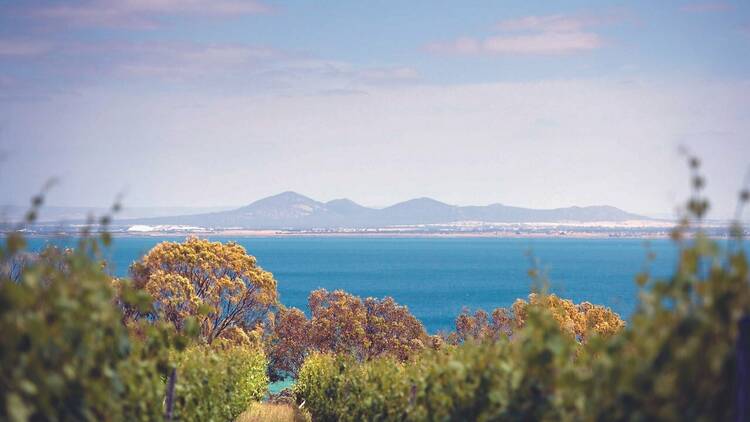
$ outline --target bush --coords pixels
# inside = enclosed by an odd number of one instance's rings
[[[295,388],[299,402],[303,401],[315,420],[327,421],[346,420],[473,420],[522,419],[535,420],[547,418],[558,419],[564,414],[557,409],[557,398],[554,393],[567,367],[571,364],[576,346],[575,340],[563,333],[551,316],[532,311],[529,316],[529,324],[539,329],[523,329],[514,342],[502,338],[495,342],[481,344],[469,341],[458,347],[448,347],[440,351],[427,351],[414,363],[402,364],[391,358],[382,358],[359,364],[350,357],[318,354],[308,358],[301,370]]]
[[[313,354],[305,361],[295,385],[295,392],[305,404],[304,408],[308,409],[316,421],[400,420],[407,410],[411,379],[407,366],[391,357],[379,358],[359,364],[351,355]]]
[[[15,271],[3,271],[0,280],[0,387],[3,393],[0,402],[0,420],[20,421],[33,420],[71,420],[80,421],[125,420],[159,420],[163,413],[164,384],[162,380],[168,365],[167,347],[173,339],[157,325],[143,328],[144,341],[137,344],[131,341],[119,310],[113,303],[114,294],[109,278],[102,270],[101,264],[92,259],[99,244],[93,239],[84,238],[76,250],[62,250],[50,247],[36,259],[26,261],[23,268]],[[0,250],[4,270],[20,254],[24,254],[24,240],[16,234],[10,234]]]
[[[268,383],[266,372],[267,362],[264,354],[255,347],[245,346],[222,347],[218,346],[191,346],[177,357],[178,365],[175,393],[175,404],[174,415],[177,420],[188,421],[228,421],[233,420],[246,410],[252,402],[261,400],[267,391]]]

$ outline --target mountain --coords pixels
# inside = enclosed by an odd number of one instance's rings
[[[327,202],[320,202],[294,192],[285,192],[280,194],[265,198],[243,207],[232,210],[200,214],[125,220],[120,220],[118,225],[183,225],[213,228],[276,229],[313,229],[374,228],[405,225],[440,224],[467,221],[494,223],[545,223],[644,220],[649,218],[625,212],[612,206],[571,207],[552,209],[532,209],[495,204],[484,206],[459,206],[451,205],[429,198],[419,198],[406,201],[381,209],[367,208],[347,199],[338,199]]]

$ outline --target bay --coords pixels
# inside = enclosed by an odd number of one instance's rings
[[[675,262],[676,250],[671,241],[664,239],[652,240],[612,238],[436,238],[314,237],[208,237],[222,242],[235,241],[257,258],[259,265],[274,273],[282,303],[308,311],[306,303],[308,294],[317,288],[342,289],[360,296],[392,297],[399,303],[405,305],[422,321],[429,332],[452,329],[456,315],[465,307],[472,310],[480,308],[490,311],[496,307],[508,307],[517,298],[526,298],[533,285],[527,271],[535,266],[547,272],[550,291],[576,302],[587,301],[608,306],[626,319],[635,309],[638,292],[634,279],[638,272],[648,267],[656,277],[671,274]],[[111,271],[118,276],[127,276],[129,266],[161,241],[182,241],[185,237],[116,237],[106,255]],[[50,242],[62,245],[74,245],[74,239],[30,238],[30,249],[37,250]],[[648,266],[646,257],[649,250],[657,256]]]

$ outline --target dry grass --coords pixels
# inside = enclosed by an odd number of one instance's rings
[[[249,409],[239,416],[235,422],[310,422],[309,415],[299,410],[294,406],[285,404],[255,403]]]

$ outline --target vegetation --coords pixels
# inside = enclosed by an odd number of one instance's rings
[[[697,173],[698,160],[692,160],[695,193],[688,204],[688,215],[674,233],[680,252],[675,274],[666,279],[654,279],[644,272],[636,278],[642,288],[639,305],[629,325],[624,328],[607,310],[583,304],[577,306],[541,291],[527,302],[516,302],[511,313],[495,312],[491,324],[485,314],[459,316],[457,336],[463,344],[425,353],[407,366],[387,357],[363,363],[343,355],[315,354],[305,361],[294,389],[316,420],[670,420],[727,420],[747,417],[747,379],[737,375],[739,358],[747,363],[750,328],[750,280],[747,259],[737,227],[732,232],[734,237],[725,248],[692,228],[700,221],[708,206],[701,194],[703,181]],[[500,327],[511,327],[510,335],[498,335]],[[740,199],[745,203],[750,195],[743,192]]]
[[[74,250],[63,250],[51,247],[33,259],[24,259],[22,265],[18,265],[18,256],[27,256],[24,238],[12,233],[0,247],[0,258],[3,270],[0,275],[0,389],[0,420],[18,421],[35,420],[65,420],[88,421],[117,420],[158,420],[163,416],[162,403],[165,392],[163,378],[169,366],[168,349],[184,347],[185,339],[175,335],[165,326],[156,323],[140,327],[141,340],[134,343],[122,321],[122,313],[113,304],[114,293],[100,263],[94,259],[101,244],[96,239],[84,238]],[[147,298],[126,290],[123,295],[133,309],[141,306]]]
[[[178,330],[182,330],[188,317],[199,317],[201,339],[210,344],[217,338],[232,338],[241,342],[249,342],[242,336],[259,328],[265,322],[270,310],[277,302],[276,282],[270,272],[265,271],[257,265],[255,257],[248,255],[244,247],[232,242],[224,244],[191,237],[182,243],[172,242],[163,242],[156,246],[140,261],[133,264],[131,268],[134,288],[146,291],[153,299],[153,308],[144,313],[131,309],[127,309],[127,317],[134,319],[148,319],[161,318],[173,324]]]
[[[456,318],[456,331],[448,336],[447,340],[453,344],[465,343],[467,340],[494,341],[502,337],[512,336],[514,331],[518,331],[525,326],[530,307],[541,307],[547,310],[563,331],[578,341],[583,342],[592,334],[603,336],[610,336],[622,330],[626,324],[617,313],[606,307],[585,302],[576,305],[570,300],[561,298],[553,294],[544,294],[530,293],[528,302],[522,299],[517,299],[513,304],[510,310],[505,308],[497,308],[492,312],[491,316],[481,309],[476,311],[473,315],[466,309]]]
[[[325,352],[351,355],[360,361],[372,359],[381,356],[391,356],[400,361],[406,361],[424,348],[429,339],[421,322],[412,315],[405,306],[400,306],[391,298],[378,299],[372,298],[362,299],[340,290],[329,292],[322,288],[311,293],[308,300],[312,316],[309,321],[300,310],[293,308],[280,310],[272,334],[268,341],[269,354],[274,375],[279,378],[289,374],[296,375],[306,356],[313,352]]]
[[[261,403],[253,403],[247,411],[240,415],[235,422],[311,422],[309,414],[297,408],[296,406],[287,404]]]
[[[176,398],[174,414],[176,420],[185,421],[231,421],[238,417],[251,403],[260,401],[266,393],[268,385],[267,371],[267,362],[261,350],[251,346],[238,346],[229,344],[225,346],[191,346],[179,355],[175,394]]]
[[[0,369],[0,420],[17,421],[57,420],[66,421],[158,421],[174,417],[184,420],[226,421],[238,416],[251,402],[260,400],[267,390],[266,359],[258,344],[253,345],[243,330],[235,330],[236,325],[220,323],[206,331],[206,318],[215,317],[216,310],[199,303],[194,314],[174,318],[181,306],[167,294],[161,295],[127,280],[111,280],[99,252],[110,240],[106,232],[99,238],[92,237],[85,228],[77,248],[62,250],[51,245],[37,255],[25,251],[25,241],[19,233],[10,233],[0,247]],[[265,307],[266,292],[253,295],[240,287],[227,273],[217,277],[226,287],[213,293],[220,296],[243,291],[237,302],[230,300],[221,309],[232,316],[211,321],[238,321],[237,314],[248,318],[249,312],[231,311],[259,296]],[[255,260],[239,256],[231,268],[244,268],[267,285],[275,286],[268,273],[247,266]],[[198,333],[218,333],[210,347]],[[171,392],[168,379],[176,381]],[[39,197],[34,206],[39,207],[42,201]],[[150,317],[133,319],[134,315]]]

